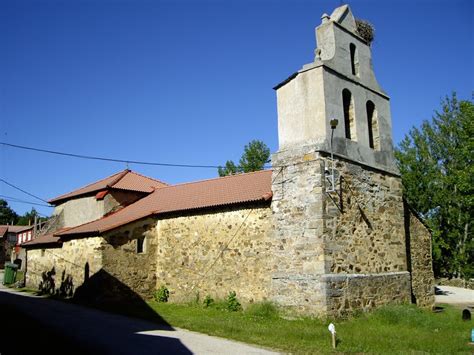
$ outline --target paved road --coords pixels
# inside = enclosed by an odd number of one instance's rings
[[[458,287],[448,286],[436,286],[435,297],[435,303],[443,303],[456,305],[463,306],[469,306],[474,307],[474,290],[467,289]]]
[[[2,315],[0,333],[0,354],[4,355],[13,354],[30,354],[34,352],[50,354],[210,354],[277,354],[270,351],[245,344],[165,326],[161,326],[151,322],[108,313],[67,303],[20,293],[0,286],[0,311]]]

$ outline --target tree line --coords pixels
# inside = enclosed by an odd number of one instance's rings
[[[470,278],[474,277],[474,242],[472,237],[474,212],[473,205],[474,168],[473,164],[474,150],[474,105],[472,101],[457,99],[456,93],[442,100],[440,110],[435,112],[431,120],[425,120],[419,128],[413,127],[400,143],[395,153],[402,178],[405,197],[409,203],[419,214],[431,230],[433,241],[433,265],[436,276]]]

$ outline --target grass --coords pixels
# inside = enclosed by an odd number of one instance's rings
[[[473,348],[468,345],[473,323],[462,321],[460,310],[446,306],[442,313],[434,313],[419,309],[411,305],[387,306],[371,313],[363,314],[345,321],[335,321],[338,342],[337,352],[406,354],[416,352],[449,354],[460,353],[472,354]],[[303,318],[291,320],[282,318],[275,307],[268,303],[254,305],[241,312],[229,312],[222,309],[218,304],[207,308],[194,304],[181,304],[159,303],[152,301],[148,304],[162,317],[173,326],[263,346],[290,353],[332,353],[331,338],[327,328],[330,321],[324,321],[312,318]]]

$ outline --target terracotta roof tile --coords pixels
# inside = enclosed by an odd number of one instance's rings
[[[124,170],[108,177],[95,182],[73,191],[59,196],[48,201],[50,204],[58,204],[70,199],[80,196],[98,192],[98,191],[106,189],[115,189],[151,193],[154,189],[166,186],[168,185],[158,180],[147,177],[128,170]]]
[[[22,248],[23,247],[35,246],[40,245],[61,244],[60,237],[56,236],[52,233],[48,234],[47,234],[39,236],[33,239],[32,240],[21,244]],[[56,233],[66,231],[70,229],[71,228],[63,228],[57,231],[56,232]]]
[[[230,176],[226,177],[170,186],[158,189],[148,196],[106,217],[72,228],[67,231],[55,234],[61,236],[80,234],[98,234],[121,226],[148,216],[164,213],[243,203],[268,200],[272,197],[271,186],[271,170]]]
[[[32,229],[33,229],[33,226],[26,226],[8,225],[0,225],[0,228],[7,228],[8,232],[13,233],[18,233]]]
[[[55,236],[52,234],[47,234],[38,237],[30,241],[21,244],[22,247],[27,247],[41,245],[60,244],[60,238],[59,236]]]
[[[6,226],[0,226],[0,237],[2,237],[7,233],[8,229],[8,227]]]

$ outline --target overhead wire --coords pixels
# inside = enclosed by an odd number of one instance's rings
[[[0,195],[0,199],[1,199],[12,202],[28,204],[45,207],[49,207],[51,208],[55,206],[42,204],[30,201],[28,201],[24,200],[9,196],[4,195]]]
[[[5,180],[1,178],[0,177],[0,181],[11,187],[24,193],[39,200],[48,204],[49,204],[48,201],[45,200],[33,194],[28,192],[17,186],[8,182]]]
[[[158,162],[152,162],[132,160],[93,156],[63,152],[56,151],[44,149],[13,144],[8,143],[4,142],[0,142],[1,145],[14,148],[33,151],[46,153],[51,154],[71,157],[84,159],[105,161],[114,162],[124,163],[129,164],[146,165],[161,166],[173,167],[196,168],[211,168],[215,169],[221,167],[216,165],[205,165],[183,164],[164,163]]]
[[[3,142],[0,141],[0,145],[13,148],[26,150],[45,153],[50,154],[70,157],[83,159],[105,161],[122,163],[129,164],[145,165],[156,166],[171,167],[190,168],[210,168],[214,169],[223,168],[225,167],[221,165],[210,165],[188,164],[167,163],[143,161],[104,157],[97,156],[93,156],[82,154],[78,154],[45,149],[14,144]],[[240,168],[237,165],[236,168]]]

